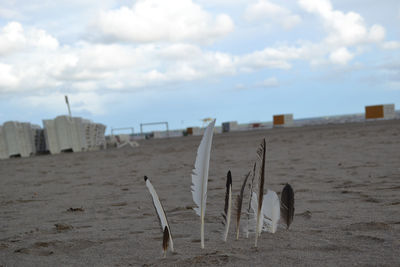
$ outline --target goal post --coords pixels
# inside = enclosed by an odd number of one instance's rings
[[[114,132],[117,131],[131,130],[131,134],[134,134],[134,128],[132,127],[124,127],[122,128],[111,128],[111,135],[114,135]]]
[[[140,132],[142,136],[143,134],[143,126],[158,125],[165,125],[167,134],[168,137],[169,135],[169,127],[168,122],[153,122],[149,123],[141,123],[140,126]]]

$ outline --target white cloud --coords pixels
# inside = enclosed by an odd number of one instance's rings
[[[17,87],[19,83],[18,78],[14,75],[12,70],[12,66],[7,64],[4,64],[0,62],[0,88],[5,88],[9,90],[13,90],[12,89]]]
[[[32,46],[44,49],[54,50],[54,49],[58,48],[59,44],[57,39],[46,33],[44,30],[40,29],[32,29],[28,34],[28,41],[31,42]]]
[[[239,91],[247,89],[247,86],[241,83],[239,83],[235,85],[234,88],[235,90]]]
[[[375,74],[382,75],[380,76],[385,77],[385,82],[391,84],[400,84],[400,64],[398,61],[394,60],[390,62],[387,62],[377,67],[377,72],[373,73]]]
[[[256,84],[256,87],[271,88],[280,86],[279,85],[279,83],[277,79],[275,78],[277,77],[271,77],[269,78],[268,78],[264,80],[263,81]]]
[[[332,62],[336,64],[339,64],[344,65],[354,58],[354,54],[348,51],[348,49],[344,47],[342,47],[338,49],[332,52],[331,52],[329,57]]]
[[[16,22],[11,22],[7,24],[7,25],[0,29],[0,55],[2,55],[22,49],[27,41],[23,31],[22,25]]]
[[[101,12],[94,26],[100,30],[101,34],[116,41],[120,40],[124,41],[144,43],[149,42],[172,42],[191,41],[208,43],[233,31],[234,24],[231,18],[225,14],[220,14],[214,17],[199,5],[189,0],[172,0],[168,1],[158,0],[138,0],[131,8],[124,6],[118,9],[110,10]]]
[[[321,0],[317,1],[309,0],[300,0],[298,1],[300,5],[300,6],[304,8],[307,12],[314,13],[318,13],[326,17],[328,17],[329,16],[332,9],[333,9],[332,6],[331,2],[328,0]]]
[[[205,51],[195,45],[181,43],[156,45],[150,44],[135,46],[119,44],[95,44],[81,41],[72,45],[59,46],[57,40],[40,29],[34,29],[25,30],[20,23],[13,23],[6,26],[1,37],[8,42],[1,43],[5,62],[0,64],[0,92],[22,92],[51,91],[60,88],[67,87],[74,92],[92,92],[105,89],[131,91],[168,83],[191,81],[221,75],[230,75],[236,72],[236,59],[229,54],[211,51]]]
[[[393,50],[400,49],[400,42],[398,41],[387,41],[382,44],[383,49],[389,50]]]
[[[262,21],[266,23],[276,23],[282,26],[283,28],[288,29],[292,28],[301,22],[300,16],[292,14],[291,11],[279,5],[273,3],[267,0],[259,0],[255,3],[251,4],[246,8],[244,17],[249,21]]]
[[[108,103],[113,102],[116,96],[115,94],[100,94],[93,92],[85,92],[73,93],[69,92],[68,94],[69,102],[71,106],[72,113],[77,112],[88,112],[95,115],[101,115],[106,113],[108,109]],[[64,95],[66,94],[57,91],[50,93],[24,97],[15,101],[17,102],[16,105],[26,106],[34,108],[41,108],[45,107],[45,109],[49,110],[57,114],[65,114],[67,110],[64,100]]]
[[[230,7],[245,4],[249,2],[248,0],[196,0],[195,2],[199,3],[203,6],[209,6],[213,7],[218,6],[223,6]]]
[[[110,94],[103,95],[92,92],[81,92],[79,93],[68,95],[71,103],[71,110],[79,112],[86,111],[91,113],[97,115],[105,114],[107,109],[107,105],[112,99],[112,95]]]
[[[0,18],[9,19],[14,19],[20,17],[20,16],[19,12],[16,11],[8,8],[0,7]]]
[[[233,75],[267,68],[288,70],[298,60],[307,60],[311,65],[332,64],[345,65],[362,53],[361,49],[369,43],[377,43],[386,49],[398,49],[400,45],[398,41],[384,42],[385,29],[377,24],[368,28],[361,16],[353,12],[345,13],[333,9],[329,1],[316,1],[300,0],[304,9],[323,18],[326,34],[319,42],[299,41],[294,44],[279,43],[272,47],[242,53],[238,55],[202,47],[190,42],[197,40],[204,42],[216,38],[214,26],[225,24],[218,22],[218,16],[214,16],[204,10],[198,5],[189,0],[173,0],[172,5],[182,4],[182,10],[170,7],[164,12],[160,11],[167,4],[153,0],[140,0],[131,8],[121,8],[103,13],[107,15],[120,14],[122,20],[127,19],[129,24],[120,23],[121,28],[115,28],[114,34],[125,34],[131,30],[129,23],[135,23],[140,26],[133,28],[134,33],[129,38],[136,38],[144,43],[134,44],[126,42],[96,43],[81,41],[60,45],[58,40],[45,30],[23,25],[18,22],[11,22],[0,28],[0,93],[21,92],[33,95],[46,95],[66,87],[73,94],[83,94],[88,97],[92,94],[100,94],[107,90],[130,92],[165,87],[165,85],[201,80],[215,80],[220,77]],[[259,1],[255,3],[265,5],[265,10],[261,8],[260,12],[268,12],[272,14],[293,15],[289,11],[266,1]],[[273,77],[257,85],[263,87],[278,86],[278,81]],[[151,17],[147,14],[155,10],[160,16]],[[122,9],[129,15],[124,18],[120,13]],[[92,112],[99,112],[92,103]],[[348,23],[349,30],[342,23]],[[180,26],[184,27],[183,31],[178,30]],[[144,41],[156,41],[149,43]]]
[[[0,29],[0,56],[5,55],[22,50],[27,49],[49,49],[53,50],[57,48],[59,44],[55,38],[48,34],[43,30],[31,28],[25,31],[21,24],[17,22],[10,22],[6,25]]]
[[[279,86],[279,82],[276,77],[270,77],[262,81],[251,83],[253,84],[244,84],[240,83],[236,84],[235,85],[233,89],[235,91],[253,90],[256,89],[265,89],[274,88]]]
[[[302,46],[303,50],[309,54],[305,57],[309,59],[312,65],[324,64],[329,62],[334,64],[345,65],[352,60],[355,56],[363,53],[370,44],[376,44],[385,49],[396,49],[398,42],[384,42],[386,31],[383,26],[376,24],[368,27],[363,17],[354,11],[346,12],[334,9],[330,0],[321,0],[317,1],[309,0],[298,0],[299,5],[307,12],[317,15],[322,20],[324,28],[327,34],[325,38],[318,43],[310,43]],[[356,53],[351,53],[348,49],[356,51]],[[328,55],[328,61],[325,59]]]
[[[302,52],[300,48],[292,47],[278,47],[276,48],[266,48],[260,51],[256,51],[243,56],[238,59],[240,68],[245,71],[250,71],[262,68],[271,68],[286,69],[290,69],[291,67],[290,61],[293,60],[298,59],[302,56]]]
[[[377,43],[382,41],[385,36],[385,29],[379,25],[374,25],[368,29],[362,16],[354,12],[349,12],[345,13],[339,10],[333,9],[331,2],[328,0],[321,0],[317,1],[311,0],[299,0],[299,3],[302,8],[308,12],[316,14],[321,17],[328,32],[328,35],[325,40],[325,43],[336,46],[351,46],[366,43]]]
[[[378,43],[384,40],[386,32],[384,27],[383,27],[379,25],[375,24],[370,28],[369,33],[367,39],[367,40],[371,42]]]

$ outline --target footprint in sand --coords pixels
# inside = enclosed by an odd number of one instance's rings
[[[373,236],[367,235],[358,235],[354,237],[362,241],[370,241],[378,243],[384,243],[385,241],[385,239]]]
[[[354,223],[344,227],[344,230],[357,231],[385,231],[391,228],[390,227],[388,224],[387,224],[383,222],[361,222],[359,223]]]

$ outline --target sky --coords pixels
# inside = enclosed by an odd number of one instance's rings
[[[271,121],[274,114],[293,113],[295,119],[302,118],[364,112],[365,105],[393,103],[398,110],[400,106],[400,0],[149,0],[55,0],[0,0],[0,124],[12,120],[42,124],[42,120],[68,114],[63,95],[68,95],[73,116],[79,116],[107,125],[109,134],[111,128],[132,127],[138,132],[142,123],[168,121],[170,129],[181,129],[192,126],[201,126],[203,117],[217,118],[217,125],[226,121],[250,122]],[[149,130],[163,129],[161,125],[145,128]]]

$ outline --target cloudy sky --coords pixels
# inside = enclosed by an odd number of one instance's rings
[[[73,116],[80,116],[104,123],[110,128],[132,126],[138,131],[140,122],[168,121],[171,129],[202,125],[201,118],[216,117],[219,122],[234,120],[241,122],[270,121],[273,114],[293,113],[296,118],[363,112],[365,105],[391,103],[400,108],[400,2],[396,0],[141,0],[57,0],[0,0],[0,123],[10,120],[27,121],[42,125],[41,120],[67,113],[63,95],[69,95]]]

